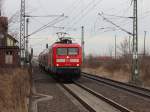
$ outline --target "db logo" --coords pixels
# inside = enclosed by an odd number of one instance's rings
[[[70,62],[70,59],[66,59],[66,62]]]

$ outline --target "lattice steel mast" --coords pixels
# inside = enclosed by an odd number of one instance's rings
[[[137,82],[139,81],[139,69],[138,54],[138,15],[137,4],[137,0],[134,0],[133,3],[133,54],[132,69],[132,81],[136,83]]]
[[[25,60],[25,0],[21,0],[21,4],[20,15],[20,54],[21,62],[23,62],[24,64]]]

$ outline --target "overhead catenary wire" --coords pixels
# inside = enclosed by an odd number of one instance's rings
[[[45,24],[40,21],[36,19],[38,18],[31,17],[31,19],[35,21],[39,24],[39,22],[42,26],[43,25]]]
[[[66,27],[69,23],[68,22],[69,18],[73,15],[75,15],[75,13],[77,10],[78,8],[79,10],[78,6],[80,5],[80,1],[82,0],[75,0],[71,5],[70,3],[70,6],[66,8],[62,10],[65,12],[65,10],[70,11],[67,13],[65,13],[68,17],[68,19],[66,19],[65,23],[61,23],[60,26],[62,26],[62,25]],[[72,9],[70,9],[70,7],[71,6]]]
[[[111,11],[110,13],[116,14],[120,14],[122,11],[123,10],[119,10],[119,12],[117,6],[116,8],[112,7],[114,8],[110,8],[104,11],[108,12]],[[131,0],[127,0],[125,3],[124,1],[117,5],[120,6],[121,6],[127,3],[128,5],[128,1],[129,1]],[[125,12],[126,14],[131,6],[131,3],[130,6],[128,8],[124,9],[124,11],[123,16]],[[114,12],[115,11],[117,10],[117,12]],[[112,12],[112,11],[113,11],[113,12]]]
[[[57,17],[64,16],[64,14],[60,15],[38,15],[40,16],[34,15],[25,15],[25,17],[36,17],[42,18],[46,17],[44,18],[51,17]]]
[[[27,36],[30,36],[35,34],[53,25],[59,22],[64,19],[64,18],[60,20],[59,21],[60,17],[57,17],[57,18],[52,21],[51,21],[48,23],[44,25],[40,28],[36,30]],[[66,16],[63,16],[64,17],[66,18]],[[62,17],[62,16],[61,16],[61,17]]]
[[[48,25],[50,26],[49,27],[54,28],[58,29],[56,28],[60,29],[64,29],[66,27],[52,25]],[[42,22],[33,17],[31,17],[32,19],[38,23],[42,24],[40,25],[46,25],[44,23],[40,23]]]
[[[92,5],[93,1],[89,2],[86,6],[85,8],[81,9],[80,11],[78,11],[74,18],[71,19],[71,21],[74,21],[75,19],[78,18],[78,14],[79,16],[82,16],[82,14],[78,13],[81,12],[82,9],[82,13],[84,13],[84,11],[86,11]]]
[[[40,28],[33,32],[29,35],[28,36],[34,35],[35,34],[49,27],[53,27],[50,25],[53,25],[57,23],[58,22],[54,22],[54,23],[49,24],[51,23],[49,23]]]
[[[81,18],[86,15],[84,13],[86,13],[92,11],[94,9],[94,6],[98,5],[98,2],[102,1],[102,0],[99,0],[97,1],[97,4],[95,3],[93,7],[93,4],[92,5],[93,1],[89,2],[86,6],[87,7],[83,8],[83,10],[82,10],[82,14],[81,13],[77,13],[77,15],[75,15],[74,17],[69,20],[72,22],[67,24],[67,25],[69,25],[70,27],[73,27],[74,24],[75,24],[76,20],[80,19]],[[89,8],[91,9],[89,10]],[[92,7],[91,6],[92,6]],[[90,7],[91,7],[91,8]]]
[[[123,14],[124,16],[126,12],[127,13],[130,9],[132,5],[132,0],[127,0],[131,3],[129,4],[130,3],[126,3],[130,5],[124,10]]]
[[[95,3],[91,6],[92,7],[88,6],[84,9],[83,14],[78,17],[78,18],[73,21],[75,22],[72,22],[72,25],[74,25],[78,23],[80,20],[81,22],[81,19],[85,18],[86,15],[96,8],[97,5],[100,5],[98,4],[104,0],[97,0],[99,1],[95,1],[97,2]],[[90,8],[89,9],[89,7],[90,7]]]
[[[131,3],[129,6],[130,7],[125,8],[123,12],[122,13],[122,15],[121,12],[122,10],[119,10],[119,12],[117,11],[116,13],[112,13],[112,12],[114,9],[117,10],[115,9],[117,8],[112,8],[105,11],[110,13],[112,14],[102,13],[106,16],[111,16],[112,18],[109,17],[109,19],[112,19],[110,20],[115,19],[112,21],[117,21],[117,23],[121,24],[127,21],[130,22],[128,21],[130,17],[124,15],[127,13],[130,13],[128,12],[131,7]],[[125,4],[124,2],[122,3],[118,4],[121,6]],[[126,3],[129,4],[127,3],[131,1],[129,0],[127,0]],[[121,14],[121,15],[117,15],[120,14]],[[109,12],[110,10],[111,12]],[[122,26],[124,26],[123,24]],[[126,25],[126,24],[125,23],[125,25]]]
[[[110,19],[114,19],[118,21],[118,23],[122,23],[120,24],[125,23],[126,26],[126,23],[124,22],[128,21],[129,22],[128,20],[131,20],[132,16],[125,16],[125,13],[129,13],[128,12],[132,5],[132,3],[130,3],[129,7],[128,7],[123,11],[123,15],[117,15],[121,13],[119,13],[120,11],[116,14],[111,14],[103,13],[103,15],[108,16],[115,17],[113,18],[108,18]],[[126,1],[127,3],[132,1],[129,0]],[[120,21],[117,20],[122,20]],[[123,4],[124,4],[124,3],[123,2]],[[121,3],[121,5],[122,5],[122,4]],[[123,24],[123,26],[124,26],[124,25]]]
[[[108,16],[110,16],[120,18],[129,19],[133,17],[128,17],[115,15],[103,13],[103,15]]]
[[[87,11],[91,6],[91,5],[94,6],[96,6],[92,4],[93,0],[90,5],[90,3],[89,2],[89,6],[87,5],[85,9],[84,7],[84,11],[83,9],[82,14],[78,14],[79,16],[76,15],[75,18],[73,18],[70,24],[70,26],[74,26],[75,25],[80,21],[82,20],[80,19],[82,19],[87,15],[84,13],[88,12],[86,13],[88,14],[90,11],[89,12]],[[122,16],[122,18],[126,18],[124,19],[128,18],[129,17]],[[130,9],[131,4],[129,7]],[[99,1],[98,0],[98,2],[99,2]],[[86,9],[87,7],[87,10]],[[119,19],[119,16],[118,17]],[[121,17],[121,16],[120,15],[120,17]],[[125,20],[125,21],[126,21],[127,20]],[[121,21],[121,23],[122,23],[122,22]],[[67,23],[67,25],[68,25],[68,24]]]
[[[82,11],[82,13],[80,13],[70,20],[71,21],[72,21],[70,24],[68,23],[70,27],[74,27],[74,25],[76,25],[79,21],[84,20],[82,19],[86,17],[87,14],[88,16],[88,12],[89,13],[95,9],[99,4],[101,1],[104,1],[102,0],[97,0],[99,1],[93,0],[97,2],[94,2],[94,4],[91,3],[94,1],[89,2],[87,6],[86,4],[86,6]],[[65,30],[66,33],[68,30]],[[79,25],[78,27],[80,27]],[[88,29],[87,27],[86,29]],[[78,15],[79,15],[79,16],[78,17]],[[77,27],[76,26],[76,28],[77,28]]]
[[[143,13],[143,17],[142,15],[139,15],[139,21],[143,21],[144,20],[148,18],[149,17],[150,17],[149,13],[150,15],[150,11],[147,11]],[[129,21],[125,22],[126,21],[121,21],[122,24],[123,22],[122,26],[130,24],[129,23]],[[147,14],[147,15],[146,16],[146,14]],[[146,18],[146,17],[147,17],[147,18]]]
[[[42,7],[40,8],[44,13],[46,11],[46,7],[44,7],[42,2],[40,1],[42,0],[36,0],[37,3],[39,7]]]
[[[125,24],[127,24],[126,22]],[[129,22],[128,24],[130,24]],[[75,10],[74,9],[74,11],[75,11]],[[71,12],[71,14],[72,14],[72,13]],[[79,20],[80,20],[80,19],[79,18]],[[84,20],[84,22],[85,22],[85,21]],[[78,22],[77,21],[77,23],[78,23]],[[122,23],[123,23],[123,22],[122,21]]]
[[[74,0],[74,1],[71,5],[70,3],[70,6],[65,9],[64,8],[64,12],[65,10],[70,11],[66,14],[69,16],[74,15],[75,10],[76,12],[76,7],[77,9],[80,4],[80,1],[82,0]],[[70,7],[71,6],[72,9],[69,9]]]
[[[129,19],[131,17],[119,16],[115,15],[111,15],[111,16],[115,16],[119,18],[120,19],[124,18],[122,19]],[[86,16],[82,17],[80,20],[79,18],[80,22],[81,20],[82,19]],[[76,24],[78,22],[73,23]],[[115,30],[117,30],[116,28]],[[126,21],[127,20],[125,20],[125,21]],[[111,31],[111,30],[110,29],[110,31]],[[106,32],[107,32],[107,31],[106,30]]]
[[[105,17],[100,13],[97,14],[100,16],[106,21],[110,23],[121,30],[132,36],[133,36],[133,33],[130,32],[124,29],[118,25],[114,23]]]

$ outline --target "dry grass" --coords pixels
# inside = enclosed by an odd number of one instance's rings
[[[130,57],[123,57],[119,59],[115,60],[111,59],[113,60],[109,62],[98,63],[98,62],[94,56],[93,58],[90,58],[92,59],[85,61],[87,62],[83,67],[83,71],[90,73],[95,74],[108,78],[119,81],[124,82],[129,82],[131,78],[131,67],[132,61]],[[140,77],[142,81],[144,86],[149,86],[150,88],[150,56],[146,56],[144,57],[140,57],[139,63],[140,67]]]
[[[100,67],[95,69],[91,68],[83,68],[82,71],[89,73],[98,75],[103,77],[112,79],[118,81],[124,82],[128,82],[129,80],[129,73],[127,72],[121,71],[123,70],[114,71],[112,72],[103,67]]]
[[[20,68],[16,68],[10,69],[10,68],[8,69],[0,69],[0,111],[3,112],[27,112],[26,98],[29,96],[30,92],[30,77],[28,71]]]
[[[142,79],[145,86],[149,86],[150,88],[150,57],[146,56],[144,57],[140,60],[140,67],[141,71],[140,71],[142,75],[141,74],[141,79]]]

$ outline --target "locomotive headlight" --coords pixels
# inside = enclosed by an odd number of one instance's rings
[[[70,62],[79,62],[79,59],[70,59]]]
[[[79,64],[76,65],[79,66]]]
[[[65,62],[65,59],[56,59],[56,62]]]

